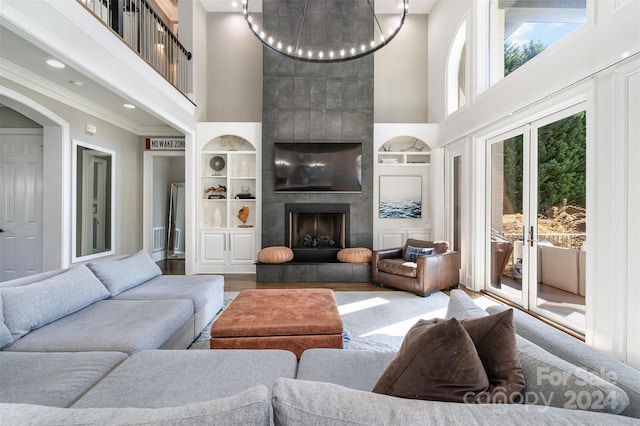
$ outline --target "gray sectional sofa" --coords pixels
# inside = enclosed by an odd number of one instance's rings
[[[0,353],[0,423],[5,424],[142,424],[298,425],[483,424],[509,423],[532,424],[640,424],[640,373],[611,358],[590,349],[566,335],[551,333],[552,327],[516,314],[516,331],[527,336],[518,338],[518,350],[527,382],[525,404],[482,405],[410,400],[370,392],[396,353],[331,349],[310,349],[299,360],[290,352],[279,350],[185,350],[212,314],[222,307],[222,282],[215,276],[187,277],[154,276],[136,285],[130,285],[147,277],[140,272],[150,266],[143,253],[127,258],[88,266],[80,272],[92,290],[70,291],[69,279],[45,281],[67,272],[50,273],[34,279],[0,284],[3,312],[0,334],[6,347]],[[447,316],[461,319],[489,315],[461,291],[452,291]],[[45,315],[36,315],[53,296],[69,295],[63,306],[70,312],[57,319],[49,307]],[[46,282],[51,293],[28,297],[12,288]],[[109,295],[78,309],[85,291],[95,298],[99,292],[88,271],[102,283]],[[69,344],[64,349],[47,338],[47,329]],[[13,303],[26,302],[27,321]],[[100,306],[114,303],[110,316]],[[150,302],[160,302],[160,308],[151,308]],[[76,339],[66,334],[80,332]],[[141,326],[146,332],[130,330]],[[609,373],[600,376],[587,371]],[[153,332],[162,337],[148,338]],[[32,327],[24,336],[19,333]]]

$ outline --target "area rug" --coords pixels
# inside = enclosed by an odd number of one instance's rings
[[[407,331],[420,319],[428,319],[445,316],[449,298],[443,292],[436,292],[425,298],[403,291],[346,292],[336,291],[335,296],[344,326],[344,345],[345,349],[355,350],[394,351],[399,348]],[[189,349],[209,349],[210,330],[211,326],[238,293],[225,291],[225,299],[223,309],[205,328]]]

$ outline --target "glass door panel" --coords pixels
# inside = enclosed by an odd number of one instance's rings
[[[586,224],[587,216],[586,193],[586,115],[583,104],[570,109],[565,110],[532,124],[532,143],[538,147],[532,149],[532,163],[537,167],[535,192],[532,196],[532,206],[536,206],[535,237],[529,244],[536,259],[537,268],[531,271],[530,283],[537,283],[532,289],[530,305],[532,310],[561,324],[582,332],[585,326],[586,253]]]
[[[526,286],[523,286],[523,274],[524,260],[522,246],[522,242],[524,238],[523,231],[526,219],[525,212],[524,197],[526,169],[525,133],[521,130],[504,135],[490,141],[489,149],[490,165],[489,227],[488,232],[490,258],[488,267],[489,273],[488,281],[489,285],[487,289],[505,298],[523,306],[527,298]]]

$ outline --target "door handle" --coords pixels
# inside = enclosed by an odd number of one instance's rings
[[[528,242],[529,242],[531,247],[534,247],[534,244],[537,240],[534,239],[534,228],[535,227],[531,226],[529,232],[529,237]]]
[[[0,229],[0,233],[6,232],[2,229]]]

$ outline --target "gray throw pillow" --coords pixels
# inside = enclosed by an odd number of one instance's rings
[[[116,260],[89,263],[88,266],[109,291],[112,297],[124,291],[139,285],[157,276],[162,275],[162,271],[148,254],[143,249],[135,254],[125,258]]]
[[[0,291],[0,349],[1,349],[13,343],[14,341],[10,331],[7,327],[5,323],[3,309],[2,293]]]
[[[5,322],[13,337],[16,340],[31,331],[70,314],[109,296],[107,289],[102,284],[85,265],[79,265],[62,273],[47,279],[27,285],[16,287],[6,287],[1,289]]]
[[[43,424],[70,425],[90,424],[103,425],[199,425],[207,426],[215,424],[228,425],[268,426],[270,417],[269,391],[265,385],[258,385],[234,396],[215,400],[184,405],[175,407],[157,408],[86,408],[80,409],[51,407],[26,404],[0,404],[0,417],[4,424],[19,425]]]

